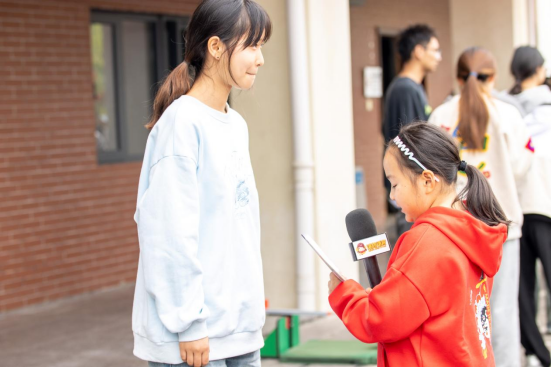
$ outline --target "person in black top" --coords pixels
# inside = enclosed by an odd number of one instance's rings
[[[439,42],[433,29],[426,25],[415,25],[402,30],[398,42],[398,50],[401,60],[401,71],[393,80],[386,91],[384,111],[383,132],[386,144],[398,135],[401,126],[420,120],[427,121],[432,110],[428,103],[424,88],[421,83],[427,74],[436,70],[441,60],[441,54]],[[407,222],[404,215],[392,200],[389,207],[392,212],[397,212],[397,228],[398,236],[410,229],[411,224]],[[388,194],[390,190],[390,182],[385,179],[385,184]]]
[[[421,83],[428,73],[435,71],[441,60],[441,55],[439,43],[434,31],[428,25],[415,25],[406,29],[400,34],[398,42],[398,50],[401,60],[402,67],[399,74],[391,83],[386,91],[383,129],[386,143],[398,135],[401,126],[417,120],[427,120],[431,111],[424,89]]]

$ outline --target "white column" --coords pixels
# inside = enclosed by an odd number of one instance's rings
[[[552,5],[550,0],[537,0],[536,5],[536,13],[537,17],[536,21],[537,35],[537,47],[542,54],[545,60],[545,66],[547,67],[549,75],[552,67],[552,28],[551,24],[552,14]]]
[[[315,172],[314,182],[316,231],[315,238],[330,257],[347,276],[358,280],[358,264],[353,262],[347,245],[350,240],[346,231],[345,217],[348,212],[356,208],[355,191],[355,173],[352,90],[349,0],[307,0],[307,10],[309,67],[313,137],[313,145]],[[329,310],[327,288],[329,269],[317,260],[317,308]],[[370,180],[370,173],[365,173],[366,180]],[[363,77],[355,74],[355,78]]]
[[[513,40],[513,44],[514,48],[527,45],[530,43],[529,34],[530,29],[529,18],[529,7],[528,0],[512,0],[512,18]],[[513,56],[513,49],[512,54]]]
[[[314,253],[302,239],[300,233],[314,235],[314,212],[313,173],[314,167],[312,155],[312,143],[308,63],[305,6],[304,0],[287,0],[288,14],[288,27],[292,106],[294,152],[295,156],[294,161],[296,221],[296,239],[297,259],[296,263],[297,275],[298,308],[306,310],[316,310]]]

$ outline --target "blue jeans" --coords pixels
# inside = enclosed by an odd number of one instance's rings
[[[260,350],[257,351],[243,355],[235,357],[212,361],[209,362],[206,367],[261,367]],[[171,364],[152,362],[148,362],[149,367],[191,367],[185,362],[178,364]]]

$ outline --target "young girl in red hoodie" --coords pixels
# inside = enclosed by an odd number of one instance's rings
[[[414,222],[413,227],[399,238],[390,258],[386,274],[381,283],[372,289],[364,290],[360,284],[350,279],[342,283],[330,273],[329,300],[332,308],[352,334],[365,343],[378,343],[378,366],[494,366],[494,357],[491,342],[490,297],[493,277],[499,269],[503,244],[507,237],[508,221],[485,178],[477,168],[460,160],[458,148],[448,135],[437,127],[421,122],[403,127],[397,137],[390,142],[383,161],[385,173],[392,186],[390,197],[398,203],[409,222]],[[455,189],[458,171],[466,172],[469,184],[458,196]]]

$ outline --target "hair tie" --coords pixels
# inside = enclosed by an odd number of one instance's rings
[[[462,160],[459,165],[458,170],[464,172],[465,172],[467,168],[467,162],[463,160]]]

